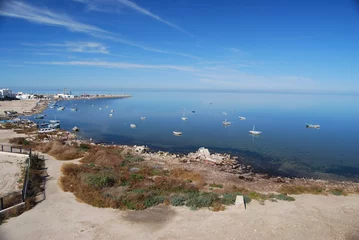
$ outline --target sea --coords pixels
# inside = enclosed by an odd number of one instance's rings
[[[276,175],[291,177],[305,177],[309,178],[359,181],[359,96],[355,95],[278,94],[268,93],[212,92],[181,91],[127,91],[132,97],[124,99],[94,99],[61,101],[57,103],[65,108],[64,112],[48,108],[44,113],[47,119],[56,119],[61,121],[61,128],[70,131],[75,126],[79,127],[79,138],[100,143],[134,145],[148,145],[153,152],[159,150],[185,154],[194,151],[201,147],[209,148],[210,152],[228,153],[253,167],[255,171]],[[255,124],[255,129],[263,133],[259,136],[252,136],[249,132]],[[306,124],[320,124],[320,129],[306,128]],[[173,131],[182,132],[182,136],[173,136]],[[225,120],[231,122],[230,126],[222,125]],[[240,120],[238,116],[244,116],[246,120]],[[137,128],[131,128],[129,124],[135,124]],[[70,111],[75,106],[79,111]],[[188,121],[182,120],[183,115]],[[110,92],[115,94],[123,92]]]

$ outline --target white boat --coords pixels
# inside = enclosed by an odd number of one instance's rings
[[[54,129],[55,128],[59,128],[60,127],[60,123],[51,123],[53,124],[48,124],[48,128],[53,128]]]
[[[242,116],[239,116],[239,119],[242,120],[246,120],[246,118]]]
[[[72,130],[78,132],[79,130],[79,129],[76,125],[75,128],[74,126]]]
[[[136,128],[136,125],[134,124],[130,124],[131,129],[132,128]]]
[[[227,115],[227,113],[226,112],[222,112],[223,115]]]
[[[99,108],[99,110],[102,110],[102,108]]]
[[[109,111],[112,113],[115,111],[113,110]]]
[[[77,111],[79,109],[75,108],[71,108],[71,111]]]
[[[147,118],[145,117],[141,117],[141,120],[145,120]]]
[[[114,116],[112,115],[114,114],[109,114],[110,117]]]
[[[259,135],[263,132],[259,131],[256,131],[255,129],[255,125],[253,125],[253,129],[248,132],[251,134],[255,135]]]
[[[42,128],[40,129],[39,129],[38,133],[49,133],[57,131],[56,129],[50,128]]]
[[[224,127],[225,126],[230,126],[231,124],[232,123],[226,120],[223,122]]]
[[[60,107],[58,107],[57,109],[58,111],[62,111],[66,108],[62,106]]]
[[[54,124],[55,123],[60,123],[60,121],[58,120],[49,120],[49,122]]]
[[[306,128],[314,128],[319,129],[320,127],[320,125],[314,124],[306,124]]]
[[[182,132],[173,131],[173,134],[177,136],[181,136],[182,134]]]
[[[189,119],[185,117],[181,117],[181,118],[183,121],[187,121]]]

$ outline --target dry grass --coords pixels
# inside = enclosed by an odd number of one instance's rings
[[[184,181],[191,182],[195,183],[198,187],[203,187],[205,184],[204,178],[198,173],[193,171],[191,171],[181,168],[176,168],[170,171],[171,178],[172,177],[176,179]]]
[[[120,156],[121,150],[112,149],[98,148],[96,149],[91,149],[87,155],[81,160],[81,162],[86,163],[92,163],[97,165],[106,166],[115,166],[120,164],[123,162],[123,158]]]
[[[71,160],[79,158],[83,156],[83,152],[78,149],[78,148],[61,143],[63,142],[56,141],[55,141],[43,144],[37,146],[37,150],[44,153],[47,153],[52,156],[59,160]]]

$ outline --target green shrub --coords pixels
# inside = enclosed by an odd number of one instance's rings
[[[186,202],[186,206],[190,207],[192,209],[197,209],[205,207],[209,207],[218,199],[218,195],[216,193],[208,192],[203,192],[201,193],[195,193],[189,194],[189,198]]]
[[[140,174],[139,174],[134,173],[130,175],[131,180],[136,182],[142,180],[144,177]]]
[[[348,194],[342,189],[337,188],[335,189],[330,190],[330,193],[337,196],[342,196],[342,195],[346,196]]]
[[[92,175],[88,176],[87,181],[88,184],[97,188],[99,188],[112,187],[115,183],[116,181],[114,177],[113,176],[109,176],[97,174],[96,175]]]
[[[157,205],[164,202],[165,198],[166,197],[161,196],[151,195],[149,195],[144,202],[144,205],[146,208]]]
[[[186,200],[189,198],[185,195],[174,195],[176,196],[172,196],[170,199],[170,204],[173,206],[184,206],[186,202]]]
[[[80,149],[84,151],[86,151],[90,149],[91,148],[89,144],[81,143],[79,146]]]
[[[274,199],[285,201],[295,201],[295,198],[292,197],[285,194],[281,194],[275,195],[276,194],[271,194],[270,193],[269,198]]]

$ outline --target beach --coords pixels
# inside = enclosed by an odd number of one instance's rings
[[[15,111],[20,114],[23,114],[27,112],[32,112],[32,110],[36,107],[39,102],[39,100],[34,100],[30,99],[32,100],[20,100],[4,101],[0,101],[0,116],[5,116],[7,115],[3,112],[6,111],[11,110]]]

